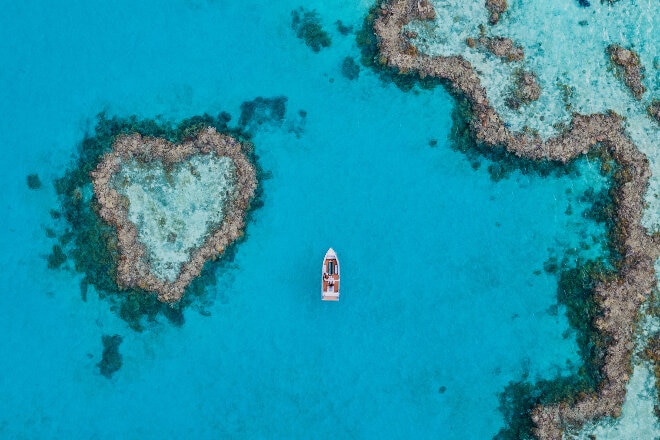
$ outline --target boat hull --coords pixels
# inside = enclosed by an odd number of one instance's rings
[[[323,261],[322,270],[322,277],[321,282],[322,286],[321,291],[321,299],[324,301],[339,301],[340,295],[340,267],[338,257],[331,247],[326,253]]]

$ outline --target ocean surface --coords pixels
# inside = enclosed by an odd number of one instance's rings
[[[360,58],[354,35],[340,35],[335,20],[358,29],[372,2],[340,0],[306,2],[305,9],[316,9],[333,44],[315,54],[291,29],[291,11],[302,5],[296,1],[183,1],[49,2],[3,2],[0,18],[0,152],[0,181],[1,317],[0,322],[0,438],[160,439],[165,438],[397,438],[490,439],[504,424],[497,397],[509,382],[575,373],[581,364],[574,335],[557,300],[557,277],[543,270],[546,260],[572,252],[589,257],[598,253],[605,228],[581,216],[590,205],[581,195],[590,188],[599,191],[607,182],[598,174],[599,164],[581,160],[578,173],[560,177],[515,173],[497,183],[490,176],[486,159],[476,171],[466,155],[451,148],[453,98],[441,88],[404,93],[363,66],[358,79],[350,80],[341,73],[344,57]],[[79,285],[81,275],[73,270],[49,270],[45,259],[54,243],[44,232],[55,224],[48,211],[59,208],[52,182],[70,167],[84,135],[93,131],[97,113],[177,121],[193,115],[228,111],[237,123],[241,103],[260,97],[287,97],[285,121],[257,126],[253,138],[262,168],[273,176],[264,182],[264,206],[256,211],[233,263],[218,268],[218,285],[207,287],[209,317],[190,307],[180,328],[163,319],[139,333],[132,330],[92,290],[83,303]],[[342,262],[342,300],[338,303],[321,303],[319,290],[321,258],[331,245]],[[109,379],[99,374],[102,335],[121,334],[122,368]],[[33,191],[26,183],[26,176],[37,172],[44,186]]]

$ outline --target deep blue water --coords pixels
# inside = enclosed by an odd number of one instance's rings
[[[550,254],[559,255],[602,230],[582,218],[578,196],[590,185],[601,185],[596,164],[582,163],[579,177],[545,178],[516,174],[495,184],[485,168],[474,171],[466,157],[448,147],[453,99],[442,89],[405,94],[363,68],[358,80],[350,81],[340,74],[344,56],[360,57],[353,36],[342,37],[332,24],[337,19],[358,28],[371,3],[342,0],[306,3],[306,8],[317,9],[332,37],[332,47],[315,54],[293,35],[290,13],[300,2],[187,1],[70,2],[65,7],[39,1],[3,2],[0,20],[0,145],[2,150],[0,237],[2,264],[0,339],[0,438],[433,438],[456,439],[492,437],[503,424],[496,396],[509,381],[571,373],[579,366],[577,347],[561,308],[556,316],[547,310],[556,303],[556,279],[540,270]],[[48,211],[58,206],[51,180],[63,174],[98,112],[175,120],[205,112],[229,111],[236,121],[242,101],[282,95],[288,97],[286,122],[258,130],[254,139],[263,168],[274,177],[264,182],[265,206],[257,211],[233,264],[219,272],[219,285],[209,288],[211,317],[187,310],[185,326],[177,329],[164,321],[139,334],[132,331],[92,291],[86,304],[79,296],[80,273],[48,270],[44,257],[54,242],[43,233],[53,222]],[[336,249],[342,262],[342,301],[336,305],[319,302],[319,265],[327,247]],[[123,367],[109,380],[98,373],[102,334],[122,334]],[[28,173],[38,173],[45,186],[34,192],[25,185]],[[299,124],[298,110],[308,112],[301,137],[289,131]],[[574,214],[564,214],[570,199]]]

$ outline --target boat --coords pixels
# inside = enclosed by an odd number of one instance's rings
[[[324,301],[339,301],[340,293],[340,267],[338,258],[334,250],[331,247],[326,253],[323,261],[322,270],[322,294],[321,299]]]

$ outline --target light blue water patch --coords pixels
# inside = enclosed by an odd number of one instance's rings
[[[603,230],[582,220],[579,196],[588,186],[601,184],[595,164],[583,163],[581,177],[543,178],[518,174],[494,184],[484,167],[474,172],[468,160],[448,147],[453,101],[443,90],[404,94],[363,69],[357,82],[342,77],[341,64],[346,55],[359,56],[352,37],[342,37],[331,24],[337,19],[359,27],[370,3],[313,2],[333,38],[332,47],[314,55],[290,30],[290,11],[300,6],[294,2],[203,2],[71,3],[65,9],[41,2],[9,2],[0,21],[1,82],[0,129],[3,154],[1,235],[3,276],[0,358],[1,436],[17,438],[386,438],[489,438],[503,425],[496,396],[510,380],[572,372],[579,362],[564,314],[547,313],[556,302],[556,279],[540,271],[549,255],[575,248]],[[232,265],[220,271],[219,285],[208,289],[216,299],[207,318],[188,310],[182,329],[159,323],[141,335],[132,331],[92,294],[82,303],[75,271],[49,271],[43,258],[54,243],[44,235],[44,227],[53,223],[48,211],[58,203],[49,181],[62,173],[97,111],[176,119],[208,111],[229,110],[237,121],[241,102],[260,96],[288,96],[288,115],[281,127],[265,127],[254,136],[261,164],[274,177],[264,182],[265,198]],[[323,253],[332,245],[342,262],[342,300],[334,305],[320,302],[320,269]],[[110,381],[98,374],[102,334],[121,333],[124,365]],[[39,191],[28,190],[24,176],[37,171],[46,185]],[[301,137],[289,131],[300,109],[308,112]],[[570,199],[574,214],[564,214]]]
[[[233,190],[235,183],[235,167],[230,158],[211,154],[204,158],[194,157],[184,165],[180,164],[168,173],[161,163],[145,165],[133,160],[124,165],[114,178],[111,185],[119,194],[129,199],[128,218],[137,226],[139,239],[145,246],[151,269],[156,276],[171,282],[175,281],[184,263],[190,258],[191,250],[201,245],[211,225],[217,225],[222,222],[226,194]]]

